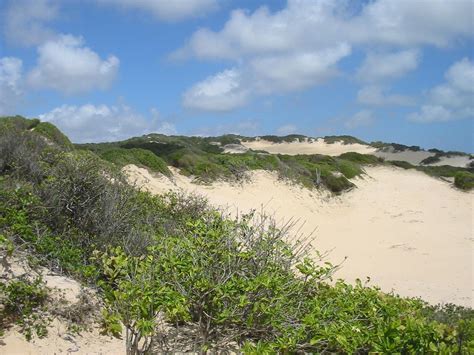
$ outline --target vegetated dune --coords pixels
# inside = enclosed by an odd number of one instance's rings
[[[392,167],[370,167],[366,169],[367,175],[354,181],[358,188],[337,197],[318,191],[312,191],[278,179],[272,172],[256,171],[250,173],[250,182],[241,184],[218,182],[208,186],[193,184],[191,179],[178,174],[175,169],[173,180],[160,175],[152,175],[145,169],[130,165],[123,168],[132,182],[153,193],[161,193],[171,190],[180,190],[205,195],[214,205],[227,207],[229,212],[234,214],[262,208],[283,223],[291,219],[299,221],[301,232],[308,234],[314,231],[315,238],[314,245],[320,252],[331,251],[328,260],[335,264],[340,263],[347,257],[336,277],[351,281],[360,278],[364,281],[366,276],[371,277],[371,283],[379,286],[386,292],[393,290],[400,295],[420,297],[432,303],[450,302],[466,306],[473,306],[473,249],[474,193],[458,191],[445,182],[414,170],[405,170]]]
[[[378,157],[384,158],[387,161],[405,161],[409,163],[414,165],[418,165],[425,159],[433,156],[436,154],[426,151],[416,151],[407,150],[403,151],[399,151],[395,152],[391,151],[377,151],[372,153]]]
[[[433,163],[428,165],[434,166],[438,166],[447,165],[458,167],[466,167],[472,160],[468,157],[470,156],[451,156],[447,157],[441,157],[439,162]]]
[[[332,143],[327,143],[322,139],[313,140],[309,139],[310,140],[302,141],[275,143],[264,140],[259,140],[242,142],[242,145],[253,150],[263,150],[273,154],[286,154],[290,155],[305,154],[320,154],[324,155],[337,156],[347,152],[355,152],[363,154],[373,154],[377,149],[367,145],[355,143],[351,144],[345,144],[339,141]]]

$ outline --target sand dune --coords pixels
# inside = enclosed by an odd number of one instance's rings
[[[390,152],[382,151],[378,151],[373,154],[379,157],[383,158],[387,161],[405,161],[411,163],[409,164],[418,165],[426,158],[434,156],[435,154],[430,152],[424,151],[416,151],[404,150],[406,151]]]
[[[310,140],[302,142],[295,141],[290,143],[286,142],[282,143],[275,143],[264,140],[260,140],[245,142],[241,143],[246,147],[255,150],[263,150],[275,154],[285,154],[289,155],[306,154],[319,154],[335,156],[348,152],[355,152],[363,154],[373,154],[377,149],[366,145],[358,144],[344,144],[341,142],[337,142],[330,144],[326,143],[323,139],[318,139],[316,140]]]
[[[385,291],[394,290],[401,295],[422,297],[432,303],[451,302],[472,307],[473,275],[473,247],[474,193],[467,193],[456,190],[447,183],[416,171],[385,167],[367,168],[367,176],[355,180],[358,188],[340,197],[330,197],[324,193],[308,190],[279,180],[273,173],[262,171],[251,172],[251,182],[241,185],[218,182],[210,186],[194,185],[189,178],[176,174],[173,181],[161,176],[153,176],[145,169],[130,165],[124,169],[132,181],[153,193],[162,193],[172,189],[198,193],[206,196],[215,205],[227,207],[231,213],[241,212],[262,206],[280,221],[296,218],[305,223],[302,227],[303,233],[310,233],[316,229],[315,246],[321,251],[332,250],[329,260],[336,264],[348,257],[337,276],[351,281],[358,277],[371,276],[371,283],[378,285]]]

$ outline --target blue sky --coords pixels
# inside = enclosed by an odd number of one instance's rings
[[[0,0],[0,114],[20,114],[53,122],[77,142],[117,140],[150,132],[193,135],[216,135],[226,133],[250,135],[299,133],[312,136],[350,134],[369,141],[378,140],[473,152],[474,86],[474,3],[470,0],[375,0],[371,1],[325,0],[252,1],[217,0]]]

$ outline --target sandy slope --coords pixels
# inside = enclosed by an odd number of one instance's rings
[[[434,163],[429,165],[435,166],[448,165],[458,167],[466,167],[471,161],[468,156],[452,156],[448,157],[442,157],[440,162]]]
[[[230,212],[245,211],[262,206],[280,220],[296,218],[305,223],[302,228],[302,232],[309,233],[316,229],[316,246],[321,251],[332,250],[329,260],[337,263],[348,257],[337,276],[349,280],[370,276],[373,284],[377,284],[385,291],[395,290],[399,294],[409,296],[420,296],[433,303],[448,302],[472,306],[473,276],[473,247],[474,193],[466,193],[455,190],[447,183],[416,171],[385,167],[367,168],[368,177],[356,180],[358,188],[340,197],[329,197],[322,193],[311,191],[279,181],[274,174],[262,171],[252,172],[252,182],[239,186],[221,182],[206,186],[192,184],[189,178],[177,174],[173,182],[166,178],[149,174],[147,170],[128,165],[125,170],[133,181],[154,193],[161,193],[175,188],[206,195],[214,205],[228,206]]]
[[[9,329],[4,336],[0,337],[0,355],[15,355],[82,354],[92,354],[113,355],[125,353],[125,344],[123,340],[101,335],[98,323],[92,322],[88,330],[83,332],[79,335],[68,330],[66,321],[55,317],[48,327],[48,336],[41,339],[34,337],[29,343],[16,327]],[[44,268],[39,268],[34,271],[27,266],[26,257],[17,257],[3,262],[0,266],[0,276],[7,279],[12,276],[26,275],[31,278],[40,274],[50,290],[51,301],[50,307],[65,307],[76,304],[81,291],[81,286],[77,281],[54,273]],[[95,299],[94,291],[88,290],[90,299]],[[86,317],[95,317],[98,315],[87,314]]]
[[[387,161],[405,161],[411,163],[409,164],[418,165],[426,158],[434,156],[435,154],[430,152],[424,151],[414,151],[407,150],[403,151],[395,152],[390,152],[378,151],[373,154],[379,157],[383,158]]]
[[[355,144],[344,144],[341,142],[337,142],[330,144],[325,143],[323,139],[319,139],[315,140],[310,140],[303,142],[297,142],[297,141],[289,143],[286,142],[282,143],[274,143],[264,140],[259,140],[248,142],[241,142],[246,147],[255,150],[263,150],[275,154],[286,154],[290,155],[303,154],[319,154],[335,156],[348,152],[357,152],[363,154],[370,154],[376,151],[376,149],[367,145]]]

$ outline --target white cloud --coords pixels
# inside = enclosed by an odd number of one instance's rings
[[[125,8],[132,8],[142,10],[146,12],[151,12],[156,17],[162,20],[173,21],[182,20],[188,18],[200,16],[217,9],[218,4],[217,0],[97,0],[99,3],[108,4]]]
[[[0,59],[0,115],[5,115],[14,114],[16,108],[23,96],[22,83],[22,62],[20,59],[12,57],[4,57]]]
[[[444,122],[461,119],[474,118],[474,62],[466,58],[464,58],[451,66],[445,74],[446,82],[431,89],[428,94],[427,101],[418,112],[410,113],[407,118],[412,121],[421,123],[438,122]]]
[[[305,52],[256,58],[250,62],[250,68],[252,81],[255,86],[254,90],[260,93],[282,92],[298,90],[304,89],[323,82],[337,73],[336,64],[342,58],[350,54],[350,47],[344,43],[339,45],[315,52]]]
[[[285,124],[287,125],[280,126],[276,131],[278,135],[286,135],[293,134],[297,132],[297,128],[295,125],[291,124]]]
[[[472,37],[472,22],[473,4],[472,0],[457,0],[453,1],[445,0],[417,1],[409,0],[376,0],[367,4],[360,15],[350,20],[355,39],[361,42],[385,44],[402,46],[431,45],[442,47],[451,45],[453,41],[462,36]]]
[[[454,2],[435,0],[429,2],[405,0],[376,0],[368,2],[359,8],[344,0],[331,1],[325,0],[289,0],[284,8],[273,12],[266,7],[261,7],[253,12],[240,9],[234,10],[222,29],[215,31],[205,28],[197,30],[184,46],[170,56],[176,58],[193,57],[212,60],[228,59],[235,62],[240,69],[242,77],[239,88],[259,95],[304,89],[319,84],[337,72],[337,64],[350,53],[353,46],[390,48],[391,53],[369,55],[359,74],[361,79],[372,83],[399,77],[417,67],[421,53],[410,48],[426,45],[447,46],[459,38],[472,37],[472,2],[468,0],[458,0]],[[392,104],[405,101],[404,97],[393,95],[385,100]]]
[[[314,53],[298,53],[276,56],[266,56],[254,59],[242,68],[225,70],[207,78],[188,89],[183,96],[183,105],[188,108],[210,111],[229,111],[243,106],[248,103],[251,97],[273,93],[280,93],[304,89],[322,83],[329,78],[337,74],[336,62],[350,53],[350,48],[346,45],[341,45]]]
[[[154,119],[146,119],[141,115],[135,112],[129,107],[124,105],[118,106],[96,105],[88,104],[80,106],[63,105],[54,109],[47,113],[38,116],[40,119],[55,124],[76,143],[94,142],[115,141],[120,140],[153,132],[161,132],[167,134],[174,134],[176,131],[171,123]]]
[[[56,0],[13,0],[9,2],[5,12],[1,19],[3,19],[5,36],[12,44],[24,46],[30,46],[40,44],[47,40],[53,39],[56,35],[54,31],[46,25],[58,17],[58,8]]]
[[[406,50],[393,53],[381,53],[377,54],[373,53],[368,54],[364,62],[357,72],[357,76],[359,80],[369,82],[376,82],[388,79],[398,78],[410,71],[414,70],[418,66],[420,55],[417,50]]]
[[[446,46],[453,40],[461,36],[472,36],[472,19],[473,3],[469,0],[444,1],[380,0],[369,2],[358,12],[353,12],[347,1],[307,0],[288,0],[286,8],[272,13],[264,6],[251,13],[244,10],[234,10],[222,30],[216,32],[208,29],[200,29],[193,34],[182,53],[203,58],[224,58],[233,59],[262,54],[307,50],[314,50],[336,43],[347,42],[351,44],[379,44],[403,46],[429,45]]]
[[[209,77],[193,86],[184,93],[183,98],[183,105],[188,108],[201,110],[214,111],[228,111],[244,105],[248,99],[248,93],[242,89],[242,73],[237,69],[229,69]]]
[[[358,92],[357,97],[357,101],[362,104],[374,106],[407,106],[414,105],[414,100],[410,97],[405,95],[393,94],[387,93],[387,89],[381,86],[377,85],[369,85],[361,88]]]
[[[345,122],[345,127],[349,129],[354,129],[359,127],[368,126],[372,125],[373,124],[375,120],[371,111],[367,110],[362,110],[353,115],[350,119]]]
[[[39,56],[37,66],[28,74],[28,83],[34,88],[47,88],[68,94],[73,94],[80,93],[95,89],[103,89],[108,88],[116,76],[119,65],[119,61],[117,57],[111,56],[104,60],[96,53],[89,48],[84,46],[84,42],[82,38],[69,35],[62,35],[56,40],[48,41],[38,47],[38,52]]]

